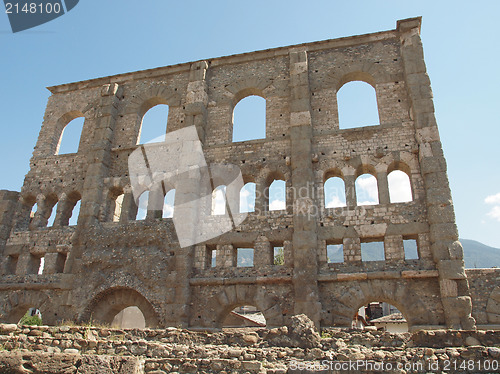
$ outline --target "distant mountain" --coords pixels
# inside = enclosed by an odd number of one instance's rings
[[[466,268],[489,268],[496,267],[500,268],[500,248],[496,248],[488,246],[477,241],[466,239],[460,239],[464,249],[464,259]],[[362,249],[362,257],[364,261],[384,260],[384,248],[382,242],[373,242],[371,243],[364,243]],[[329,245],[327,249],[327,256],[331,262],[343,262],[342,245]],[[417,246],[415,240],[404,241],[405,251],[412,258],[417,258]]]
[[[496,267],[500,268],[500,248],[496,248],[488,246],[477,241],[466,239],[460,239],[464,249],[464,256],[465,264],[466,268],[489,268]]]
[[[466,239],[460,239],[464,249],[464,259],[466,268],[489,268],[496,267],[500,268],[500,248],[496,248],[488,246],[477,241]],[[362,257],[364,261],[384,260],[384,251],[383,242],[372,242],[370,243],[363,243],[362,250]],[[327,250],[327,255],[330,262],[343,262],[343,252],[342,245],[328,245]],[[253,266],[253,249],[245,249],[238,250],[238,266]],[[417,258],[417,246],[415,240],[404,240],[405,252],[411,258]]]

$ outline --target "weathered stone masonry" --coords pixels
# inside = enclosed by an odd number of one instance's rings
[[[400,308],[412,328],[440,326],[473,329],[471,297],[457,231],[444,158],[436,124],[429,79],[426,72],[419,33],[420,18],[399,21],[396,30],[230,56],[52,87],[40,135],[21,192],[0,191],[0,250],[2,262],[0,284],[0,321],[16,322],[29,306],[40,307],[45,322],[51,324],[64,319],[110,321],[121,309],[135,304],[142,310],[148,326],[181,326],[193,328],[219,328],[228,312],[239,305],[255,305],[263,312],[269,327],[287,323],[293,314],[305,313],[320,326],[348,326],[358,308],[370,301],[386,301]],[[137,206],[131,190],[127,164],[128,155],[137,148],[143,115],[156,104],[169,104],[167,133],[189,126],[196,126],[208,164],[218,163],[239,165],[245,182],[255,182],[257,192],[256,211],[231,232],[191,247],[180,248],[171,219],[162,219],[152,210],[144,221],[136,221]],[[339,130],[336,93],[346,82],[361,80],[375,87],[381,125],[352,129]],[[250,94],[266,99],[266,139],[232,143],[232,115],[235,104]],[[406,172],[411,181],[413,201],[406,203],[390,203],[387,176],[393,169]],[[77,154],[57,155],[62,130],[73,118],[86,117]],[[346,209],[325,209],[322,185],[329,176],[340,176],[345,183],[347,203]],[[374,175],[378,181],[379,205],[356,206],[355,179],[364,172]],[[265,192],[275,178],[285,180],[288,188],[286,211],[269,211]],[[385,242],[385,261],[361,262],[361,243],[375,240]],[[254,247],[254,267],[236,268],[235,255],[237,247]],[[326,245],[343,243],[344,263],[327,263]],[[417,240],[419,260],[404,260],[403,238]],[[171,187],[176,189],[176,204],[191,198],[190,186],[180,180]],[[284,246],[285,265],[272,265],[272,246]],[[490,318],[474,304],[475,315],[483,316],[479,324],[499,324],[498,313]],[[67,226],[72,210],[80,199],[81,207],[77,226]],[[57,213],[53,227],[45,227],[56,202]],[[44,274],[36,275],[41,256],[45,262]],[[121,214],[116,215],[115,205],[122,194]],[[210,267],[211,251],[215,251],[217,266]],[[304,198],[289,191],[309,191]],[[38,209],[30,221],[30,211],[36,202]],[[173,214],[191,214],[180,207]]]

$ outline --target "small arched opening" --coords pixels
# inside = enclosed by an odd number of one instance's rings
[[[388,174],[388,184],[390,200],[391,203],[397,203],[410,202],[413,200],[411,184],[410,179],[407,173],[403,171],[399,170],[394,170]]]
[[[240,193],[240,205],[239,203],[240,208],[239,213],[247,213],[254,212],[255,210],[256,188],[256,184],[252,182],[248,182],[241,188]]]
[[[224,185],[220,185],[215,188],[212,193],[212,204],[211,211],[212,215],[225,215],[226,213],[226,186]]]
[[[162,211],[162,218],[173,218],[175,206],[175,195],[176,191],[175,189],[171,189],[171,190],[167,192],[164,199],[164,203]]]
[[[333,171],[325,173],[324,190],[324,200],[325,208],[330,208],[345,207],[346,205],[345,184],[342,175],[339,171]]]
[[[379,204],[378,191],[378,187],[377,180],[375,176],[369,173],[364,173],[357,178],[355,184],[357,203],[358,206],[367,205],[375,205]]]
[[[138,210],[137,208],[136,221],[145,220],[147,216],[149,197],[149,191],[144,191],[140,196],[136,203]]]
[[[271,182],[266,190],[267,206],[269,211],[275,211],[286,210],[286,183],[283,176],[276,176],[271,179]]]

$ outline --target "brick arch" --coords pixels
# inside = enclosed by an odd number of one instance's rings
[[[222,328],[223,322],[229,313],[235,308],[245,305],[252,305],[262,312],[266,320],[266,327],[271,327],[282,326],[284,321],[283,316],[282,309],[280,304],[278,298],[268,293],[264,288],[260,287],[245,285],[231,285],[220,291],[212,300],[207,310],[213,311],[212,320],[213,327]]]
[[[328,79],[337,91],[345,84],[354,81],[361,81],[371,85],[376,90],[376,84],[399,80],[403,78],[398,76],[393,76],[378,64],[374,63],[358,62],[354,62],[332,72],[328,75]]]
[[[122,287],[113,287],[99,293],[93,298],[79,318],[82,322],[91,320],[96,321],[110,325],[116,315],[125,308],[132,306],[137,306],[143,314],[146,322],[146,327],[158,327],[160,323],[159,317],[157,312],[151,303],[140,293],[132,288]]]
[[[338,91],[346,84],[350,82],[357,81],[365,82],[366,83],[370,85],[375,89],[376,82],[375,79],[370,73],[362,71],[355,71],[344,74],[337,83],[336,91],[337,90]]]
[[[50,300],[45,292],[37,291],[18,291],[9,295],[2,303],[2,307],[0,307],[0,321],[7,323],[17,323],[30,307],[38,308],[42,314],[42,320],[45,316],[44,313],[46,310],[46,305],[50,305]]]
[[[486,309],[487,317],[489,324],[500,324],[500,286],[497,286],[491,293],[487,302]]]
[[[128,108],[128,112],[136,113],[141,120],[145,113],[153,107],[159,104],[163,104],[171,106],[179,106],[181,101],[180,96],[175,90],[174,88],[163,83],[164,84],[153,84],[147,89],[134,93]]]
[[[341,169],[337,167],[333,167],[326,170],[323,174],[323,178],[322,179],[324,184],[329,178],[336,177],[343,179],[341,180],[344,180],[344,175]]]
[[[147,89],[133,94],[133,97],[127,109],[127,112],[136,114],[137,116],[135,123],[134,131],[137,136],[137,141],[139,141],[143,118],[146,113],[152,108],[157,105],[163,104],[169,106],[169,108],[179,106],[181,102],[180,95],[174,90],[176,89],[163,83],[161,84],[153,85]],[[169,118],[171,112],[169,109]],[[169,122],[167,118],[167,123]]]
[[[235,81],[224,88],[232,94],[231,100],[232,110],[238,102],[246,97],[253,95],[259,96],[267,100],[266,90],[272,83],[272,79],[267,79],[255,77],[248,77],[250,78],[240,79]]]
[[[370,163],[368,163],[362,162],[364,163],[359,163],[355,169],[356,169],[355,176],[356,180],[359,176],[366,174],[369,174],[375,177],[376,179],[377,175],[376,167]]]

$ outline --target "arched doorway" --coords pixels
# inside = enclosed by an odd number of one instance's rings
[[[95,296],[81,317],[81,321],[93,321],[111,326],[115,317],[125,309],[129,307],[137,307],[144,316],[145,323],[145,327],[157,327],[159,323],[158,315],[150,302],[138,292],[129,288],[113,288],[102,292]]]

